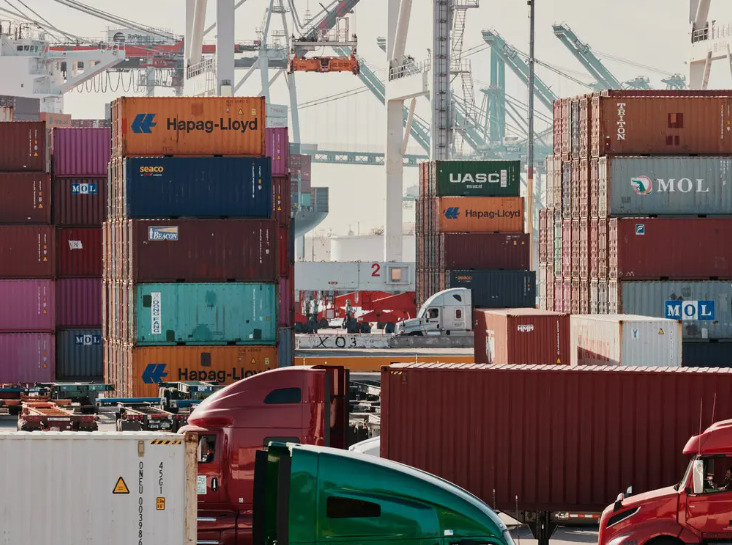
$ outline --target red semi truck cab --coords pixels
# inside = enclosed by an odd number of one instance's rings
[[[252,514],[254,491],[254,475],[256,452],[273,441],[346,448],[348,417],[348,371],[341,367],[291,367],[264,372],[239,381],[217,392],[202,402],[189,417],[187,425],[178,433],[193,432],[199,435],[197,484],[198,498],[198,542],[225,545],[251,545]]]
[[[683,478],[676,485],[628,497],[621,494],[615,503],[603,511],[600,523],[599,545],[643,545],[651,541],[654,545],[695,544],[710,542],[732,542],[732,420],[725,420],[714,424],[702,433],[689,439],[682,453],[692,457]]]

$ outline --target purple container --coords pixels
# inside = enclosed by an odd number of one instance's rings
[[[272,158],[272,176],[276,177],[281,176],[287,176],[289,173],[289,150],[288,127],[281,128],[266,128],[266,156]]]
[[[38,382],[53,382],[55,378],[55,336],[50,333],[5,333],[0,335],[0,383],[21,384],[32,384]]]
[[[72,278],[56,280],[56,327],[61,328],[101,328],[101,302],[102,282],[101,278]]]
[[[54,281],[46,279],[26,279],[22,280],[4,279],[0,281],[0,332],[53,332],[55,328],[55,298]]]
[[[107,178],[107,167],[111,154],[111,128],[55,128],[53,134],[53,173],[55,177],[72,177]]]

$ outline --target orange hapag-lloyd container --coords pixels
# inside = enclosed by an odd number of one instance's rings
[[[105,380],[115,385],[115,395],[133,397],[156,397],[158,393],[158,382],[195,381],[214,381],[223,384],[228,384],[266,370],[278,368],[278,349],[274,346],[175,346],[135,347],[117,342],[106,343],[108,350],[105,355]]]
[[[524,199],[520,197],[443,197],[435,199],[436,211],[436,221],[439,232],[489,232],[522,233],[524,226]]]
[[[115,100],[112,105],[113,126],[112,131],[113,153],[118,156],[153,156],[158,155],[195,156],[216,155],[265,156],[265,97],[141,97],[131,98],[127,97]]]

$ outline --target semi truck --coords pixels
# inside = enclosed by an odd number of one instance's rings
[[[651,541],[657,545],[673,545],[729,542],[732,537],[732,420],[724,420],[713,424],[703,432],[690,438],[683,449],[683,454],[691,459],[680,481],[673,485],[636,495],[629,489],[627,494],[620,493],[615,502],[604,510],[600,522],[599,545],[645,544]]]
[[[405,320],[396,324],[395,334],[400,335],[422,336],[435,335],[451,335],[456,336],[472,335],[472,297],[471,290],[466,288],[452,288],[437,293],[428,298],[420,308],[415,318]]]

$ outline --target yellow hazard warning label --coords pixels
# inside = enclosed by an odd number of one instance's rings
[[[113,494],[129,494],[129,490],[123,478],[120,476],[117,481],[115,487],[114,485]]]
[[[664,333],[663,329],[659,329],[659,330],[658,334],[660,335],[664,335]]]
[[[561,359],[559,358],[558,357],[556,363],[559,364],[561,364]]]
[[[165,498],[163,497],[157,497],[156,500],[156,510],[165,510]]]

